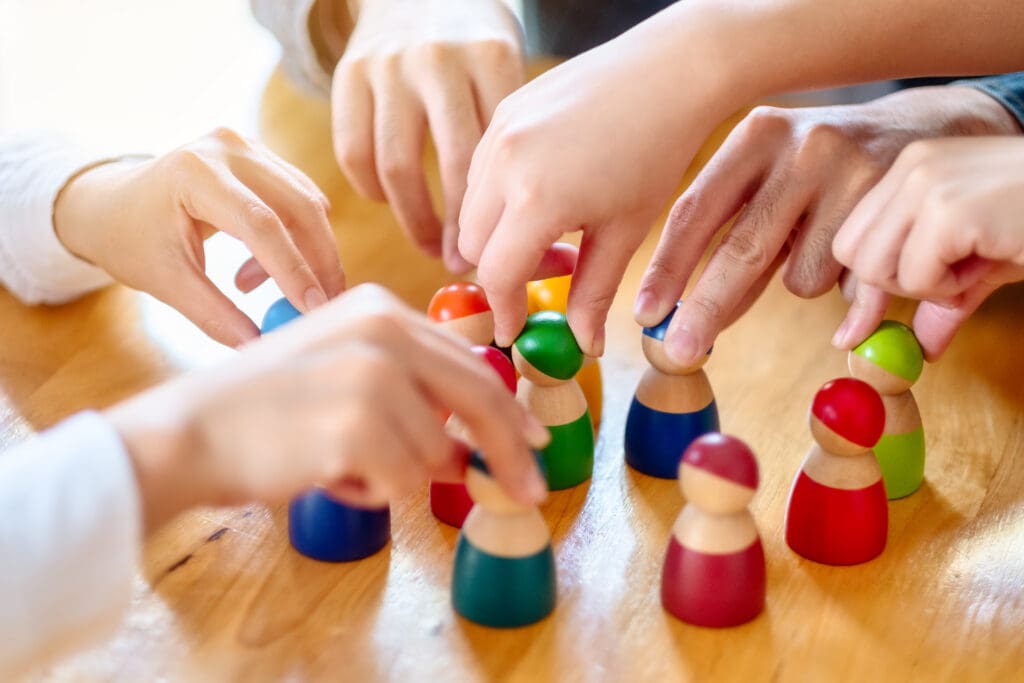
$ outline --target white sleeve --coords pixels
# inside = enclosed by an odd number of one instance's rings
[[[330,92],[331,74],[324,69],[309,32],[310,13],[314,6],[316,0],[249,0],[255,19],[276,37],[282,48],[281,66],[290,80],[308,92],[319,95],[325,95]]]
[[[78,414],[34,438],[0,454],[0,610],[0,680],[11,680],[74,649],[109,636],[129,602],[141,543],[140,503],[133,468],[115,429],[95,411]]]
[[[0,135],[0,284],[26,304],[56,304],[63,303],[111,283],[112,279],[105,271],[80,259],[67,250],[56,236],[53,225],[53,207],[57,196],[69,178],[96,160],[59,139],[36,133]]]

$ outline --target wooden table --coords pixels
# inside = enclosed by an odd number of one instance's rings
[[[114,641],[43,674],[43,680],[349,680],[353,681],[600,680],[1021,680],[1024,658],[1024,365],[1019,350],[1024,328],[1020,287],[999,291],[968,324],[940,364],[928,367],[916,388],[928,441],[927,482],[919,493],[891,505],[889,549],[879,559],[862,566],[836,569],[807,562],[788,550],[781,535],[789,485],[811,441],[805,420],[810,400],[822,382],[845,373],[845,357],[827,343],[845,308],[837,293],[812,301],[798,300],[774,282],[747,316],[720,337],[707,369],[719,401],[723,429],[749,442],[761,463],[762,484],[753,506],[768,557],[768,600],[766,612],[747,626],[710,631],[678,623],[661,609],[658,594],[660,570],[670,526],[684,502],[675,482],[641,476],[623,465],[622,439],[626,409],[644,362],[629,310],[640,274],[656,242],[653,234],[634,261],[610,317],[605,372],[605,404],[594,477],[589,484],[552,495],[543,510],[554,535],[560,601],[553,616],[534,626],[512,631],[488,630],[455,617],[448,600],[455,532],[430,515],[425,492],[393,504],[394,541],[375,557],[353,564],[323,564],[301,557],[288,546],[284,510],[260,507],[194,511],[173,522],[148,542],[131,609]],[[0,292],[0,444],[9,445],[81,408],[108,405],[176,373],[229,355],[164,307],[124,288],[111,288],[59,309],[25,309]],[[403,241],[386,207],[356,199],[340,176],[330,153],[327,105],[301,97],[276,75],[264,94],[261,127],[268,144],[309,173],[327,191],[334,206],[332,217],[351,282],[378,280],[421,309],[447,276]],[[242,255],[228,242],[212,247],[216,277],[225,282]],[[276,295],[266,289],[235,301],[256,317]]]

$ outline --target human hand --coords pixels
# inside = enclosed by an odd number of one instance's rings
[[[936,360],[945,350],[958,329],[989,294],[1005,282],[1024,280],[1024,137],[996,137],[939,139],[911,144],[900,155],[884,178],[864,197],[839,230],[832,247],[836,258],[850,269],[861,284],[874,289],[866,294],[867,302],[851,309],[840,330],[840,348],[851,348],[869,335],[884,315],[888,293],[922,300],[915,314],[913,328],[929,360]]]
[[[363,0],[355,30],[334,73],[331,99],[334,148],[340,167],[359,193],[374,200],[387,200],[404,230],[419,247],[432,256],[443,256],[446,268],[459,274],[471,268],[457,252],[458,214],[465,188],[471,156],[499,101],[521,84],[523,77],[521,33],[516,19],[501,0],[424,0],[414,8],[399,0]],[[444,226],[433,209],[422,166],[424,137],[428,124],[437,150],[444,200]]]
[[[106,412],[133,459],[150,530],[180,510],[195,505],[222,505],[254,500],[276,503],[318,484],[346,503],[367,507],[379,506],[418,487],[429,478],[461,477],[466,462],[458,461],[455,441],[445,433],[443,413],[451,411],[485,453],[498,481],[518,500],[535,504],[546,496],[546,486],[529,449],[547,443],[548,431],[516,402],[495,372],[462,341],[442,331],[378,286],[362,285],[245,348],[236,359],[218,368],[182,377],[122,403]]]
[[[254,256],[237,271],[236,284],[241,291],[250,291],[271,275],[295,307],[306,312],[344,290],[344,275],[327,215],[328,201],[310,179],[257,142],[247,140],[227,129],[219,129],[194,142],[156,159],[107,163],[84,172],[66,184],[54,207],[54,224],[58,237],[70,251],[98,266],[124,284],[145,291],[180,311],[213,339],[233,347],[258,336],[258,328],[206,277],[203,241],[219,229],[243,241]]]
[[[693,286],[677,310],[666,337],[666,349],[678,363],[687,364],[704,355],[718,334],[751,306],[781,266],[784,286],[799,297],[816,297],[834,287],[843,268],[832,256],[831,240],[853,208],[885,172],[906,145],[916,140],[947,135],[1007,134],[1016,130],[1016,122],[996,100],[970,87],[939,87],[908,90],[861,105],[792,109],[758,107],[741,122],[672,209],[654,257],[642,281],[635,305],[636,320],[645,327],[659,323],[676,304],[714,235],[735,216]],[[857,288],[854,310],[870,310],[875,313],[881,298],[862,286]],[[865,333],[870,333],[884,313],[884,301],[879,316]]]
[[[526,313],[525,283],[534,277],[547,248],[565,232],[583,230],[580,254],[569,297],[567,318],[581,347],[589,356],[601,355],[604,344],[604,320],[627,264],[707,133],[732,106],[728,98],[711,96],[717,83],[713,75],[698,66],[664,59],[681,36],[677,24],[646,22],[623,36],[552,69],[503,100],[474,154],[461,215],[460,251],[467,260],[478,265],[478,276],[495,313],[497,344],[510,344],[522,327]],[[661,99],[656,106],[637,106],[651,101],[655,92]]]

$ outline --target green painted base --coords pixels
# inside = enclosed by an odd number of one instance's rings
[[[907,496],[915,492],[921,485],[924,479],[925,447],[923,427],[912,432],[901,434],[884,434],[873,449],[882,471],[887,497],[891,500]]]
[[[594,453],[594,433],[589,410],[579,418],[567,424],[550,427],[551,441],[543,451],[544,461],[549,490],[559,490],[578,485],[591,477],[593,469]]]
[[[556,596],[556,577],[553,553],[550,544],[534,555],[519,558],[499,557],[482,551],[460,534],[455,553],[452,587],[452,598],[454,610],[466,619],[487,626],[499,628],[512,628],[531,624],[547,616],[554,609]]]

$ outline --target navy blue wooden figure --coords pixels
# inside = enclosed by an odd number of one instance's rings
[[[336,562],[356,560],[370,556],[384,547],[390,538],[390,512],[388,506],[381,509],[360,509],[337,502],[321,489],[313,489],[294,498],[289,505],[289,535],[292,546],[302,554],[317,560]],[[261,333],[266,334],[300,316],[300,312],[286,299],[282,298],[270,306],[263,319]]]
[[[711,350],[693,367],[683,367],[670,360],[664,350],[664,337],[676,308],[659,325],[643,329],[642,344],[644,354],[651,365],[641,378],[627,417],[625,435],[625,448],[626,462],[635,469],[645,474],[668,479],[676,478],[681,455],[692,441],[706,433],[719,431],[718,412],[711,387],[703,367]]]

